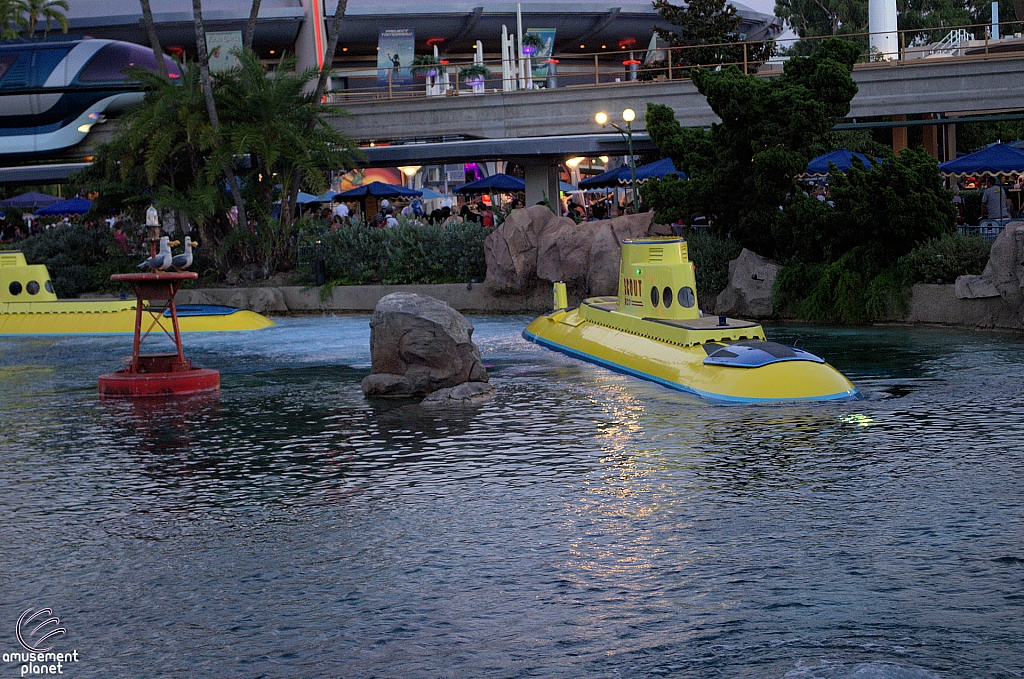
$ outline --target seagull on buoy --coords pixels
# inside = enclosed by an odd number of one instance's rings
[[[159,252],[154,256],[149,258],[138,265],[139,269],[149,268],[155,271],[165,270],[171,266],[172,258],[169,242],[169,237],[163,235],[160,239]]]
[[[171,266],[178,271],[189,268],[193,261],[193,253],[192,248],[198,245],[198,242],[192,241],[190,237],[186,236],[184,253],[173,256],[171,263]]]

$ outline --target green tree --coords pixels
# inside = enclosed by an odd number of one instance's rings
[[[686,77],[685,67],[716,64],[744,62],[744,46],[735,44],[739,39],[738,29],[741,21],[735,7],[723,0],[693,0],[685,7],[676,6],[665,0],[654,0],[652,4],[664,20],[676,27],[672,29],[655,28],[657,34],[672,47],[684,48],[671,50],[671,55],[674,77]],[[774,42],[747,44],[746,55],[748,69],[756,71],[757,65],[766,61],[776,52]]]
[[[68,10],[68,4],[66,0],[16,0],[16,7],[22,15],[21,22],[28,32],[29,36],[34,38],[35,25],[45,18],[46,24],[44,36],[49,32],[53,21],[58,23],[65,34],[68,30],[68,22],[65,14]]]
[[[696,211],[713,217],[717,230],[728,232],[742,245],[769,256],[779,249],[772,233],[780,214],[779,208],[794,190],[794,177],[803,171],[813,154],[813,149],[830,131],[836,120],[845,116],[857,88],[850,75],[860,49],[850,42],[828,39],[813,56],[790,58],[781,77],[768,79],[745,75],[735,66],[716,71],[701,69],[692,71],[692,80],[722,122],[709,130],[681,128],[670,107],[648,104],[646,123],[652,142],[691,178],[685,181],[672,178],[648,181],[642,189],[643,199],[655,208],[657,221],[666,223],[689,218]]]
[[[17,0],[0,0],[0,40],[16,39],[18,36],[18,28],[21,17],[18,5]]]

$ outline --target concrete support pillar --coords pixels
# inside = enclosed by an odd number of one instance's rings
[[[319,0],[300,0],[301,5],[305,11],[306,17],[301,25],[296,39],[295,48],[297,63],[297,73],[310,68],[321,69],[324,59],[323,50],[327,43],[326,30]],[[316,86],[316,78],[306,85],[306,91],[312,92]],[[333,4],[328,0],[328,4],[332,9],[336,8],[336,3]]]
[[[557,215],[559,208],[559,167],[556,160],[544,158],[532,158],[519,163],[524,167],[526,188],[525,193],[525,202],[527,207],[532,206],[545,199],[549,200]]]
[[[940,161],[939,154],[939,150],[938,127],[933,125],[928,125],[923,127],[923,148],[934,158]],[[935,117],[932,113],[924,117],[927,119],[934,119]]]
[[[893,143],[892,144],[894,152],[899,155],[902,150],[908,147],[908,127],[893,127],[892,130]],[[894,115],[891,119],[895,122],[906,122],[908,116],[904,115]]]
[[[944,148],[946,161],[955,159],[957,157],[956,130],[956,124],[949,124],[945,126],[945,141]]]

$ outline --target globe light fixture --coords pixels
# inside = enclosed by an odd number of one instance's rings
[[[595,116],[595,121],[601,126],[610,125],[614,128],[627,140],[628,148],[628,160],[631,173],[631,182],[633,194],[633,205],[635,214],[640,213],[636,177],[636,173],[635,158],[633,153],[631,124],[636,119],[636,112],[631,108],[627,108],[622,111],[622,118],[625,123],[625,128],[609,121],[608,116],[605,112],[598,112]]]

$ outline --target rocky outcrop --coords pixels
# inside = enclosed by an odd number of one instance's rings
[[[488,376],[477,347],[472,341],[473,326],[459,313],[441,301],[421,294],[400,292],[388,295],[379,301],[370,320],[371,334],[370,342],[373,373],[362,381],[362,390],[368,396],[399,398],[427,395],[440,389],[455,387],[467,382],[488,382]]]
[[[421,406],[458,406],[475,404],[489,400],[494,394],[494,387],[488,383],[480,382],[468,382],[455,387],[440,389],[431,393],[421,402]]]
[[[991,249],[988,263],[980,276],[959,276],[956,281],[956,296],[961,299],[975,299],[999,296],[1012,306],[1020,306],[1024,290],[1024,222],[1016,221],[1008,224],[994,241]]]
[[[537,257],[537,278],[549,282],[562,281],[577,292],[585,292],[591,249],[595,231],[593,222],[585,222],[577,224],[571,219],[563,217],[550,222],[542,233],[538,244]]]
[[[521,293],[536,284],[537,249],[541,234],[547,225],[558,218],[545,206],[533,206],[512,211],[508,218],[485,239],[484,249],[487,271],[486,282],[494,291],[508,293]]]
[[[617,294],[622,240],[635,239],[654,234],[653,213],[643,213],[636,215],[625,215],[611,220],[591,223],[594,229],[593,239],[589,256],[589,264],[587,274],[587,288],[589,296],[611,296]]]
[[[739,257],[729,263],[729,282],[724,290],[718,296],[715,307],[716,314],[748,318],[765,318],[773,315],[772,289],[781,266],[775,262],[759,255],[747,249],[743,249]]]

